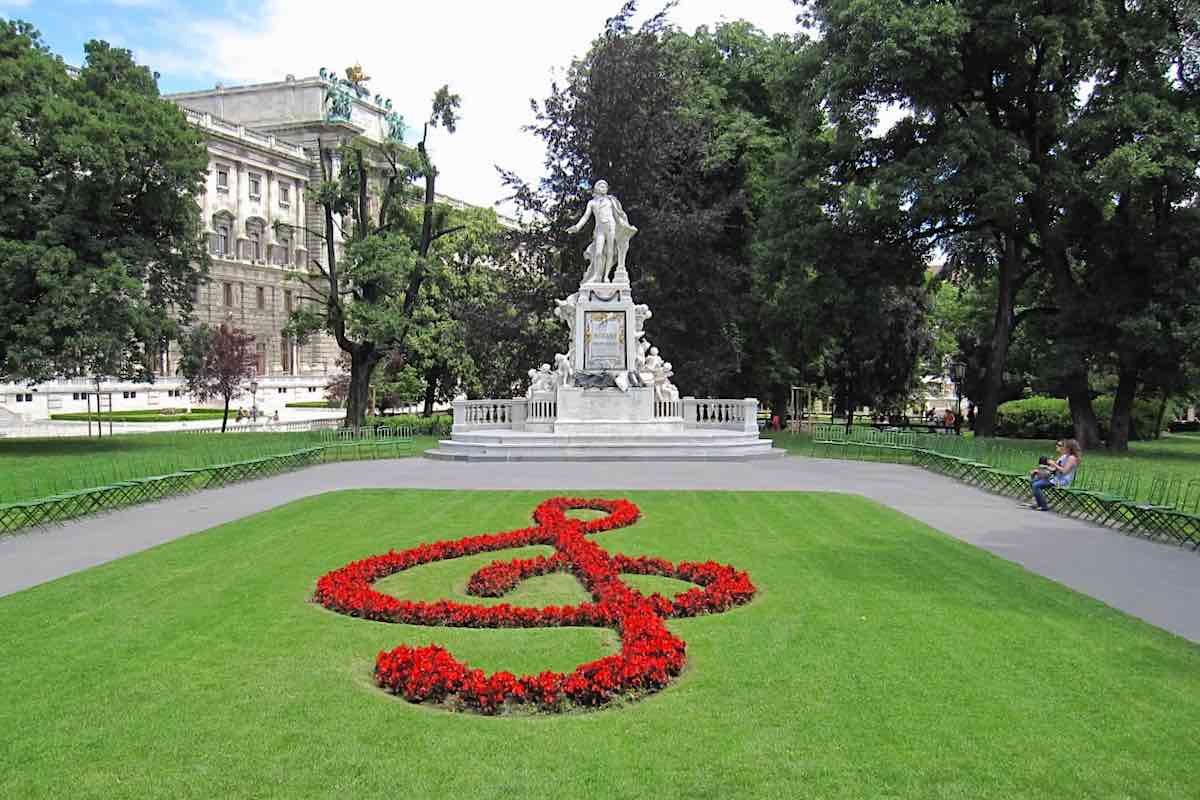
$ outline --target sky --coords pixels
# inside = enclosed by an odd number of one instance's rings
[[[430,135],[430,149],[440,172],[437,190],[473,204],[491,206],[506,197],[494,165],[513,170],[529,181],[542,175],[544,150],[539,139],[521,129],[534,120],[529,100],[546,98],[551,84],[603,29],[604,21],[618,11],[622,1],[546,0],[431,0],[357,0],[347,5],[323,0],[0,0],[0,16],[29,21],[41,32],[45,43],[71,65],[83,62],[83,44],[94,37],[131,50],[138,61],[158,72],[163,93],[278,80],[290,73],[298,77],[316,75],[321,66],[341,71],[358,61],[370,77],[369,90],[391,98],[410,126],[419,130],[436,88],[445,84],[462,96],[461,121],[453,136],[440,129]],[[744,18],[768,33],[793,33],[799,30],[793,0],[680,0],[669,19],[687,31],[724,19]],[[664,1],[641,2],[637,22],[659,11]]]

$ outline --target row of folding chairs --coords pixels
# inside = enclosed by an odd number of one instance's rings
[[[65,492],[46,497],[0,504],[0,534],[43,525],[52,524],[92,514],[157,500],[184,493],[267,477],[325,461],[375,459],[401,455],[413,441],[409,436],[332,443],[254,459],[180,470],[167,474],[122,481],[103,486]]]

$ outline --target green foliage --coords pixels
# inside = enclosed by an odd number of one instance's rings
[[[394,428],[405,428],[413,430],[416,435],[442,437],[449,437],[453,423],[453,417],[449,415],[422,416],[409,414],[369,418],[368,425],[383,425]]]
[[[1027,399],[1011,401],[1001,404],[998,409],[996,434],[1003,437],[1030,439],[1053,439],[1074,436],[1072,419],[1067,399],[1035,396]],[[1153,437],[1158,423],[1159,403],[1137,399],[1134,405],[1132,439],[1148,439]],[[1114,400],[1112,396],[1102,396],[1093,401],[1101,426],[1101,435],[1106,438],[1110,435],[1112,412]]]
[[[584,239],[567,234],[589,198],[589,188],[598,178],[606,179],[639,232],[630,249],[629,267],[635,296],[655,309],[688,309],[657,316],[647,325],[647,336],[678,366],[681,391],[705,396],[745,391],[752,367],[750,353],[763,344],[752,339],[754,299],[749,254],[756,208],[763,196],[772,153],[789,116],[783,96],[772,84],[787,77],[785,68],[796,46],[788,37],[770,37],[743,23],[729,23],[688,35],[670,27],[664,10],[635,29],[631,22],[637,4],[629,2],[612,18],[586,54],[571,65],[564,79],[542,103],[534,103],[537,117],[531,129],[546,145],[546,177],[534,188],[509,172],[505,174],[529,223],[521,245],[562,297],[576,290],[583,268]]]
[[[134,62],[131,53],[94,40],[85,46],[85,62],[77,77],[70,77],[61,59],[50,54],[34,29],[24,22],[0,20],[0,378],[40,381],[81,369],[88,373],[126,377],[146,377],[153,352],[177,333],[177,313],[190,313],[192,293],[208,264],[195,195],[201,190],[208,160],[202,135],[186,121],[182,110],[160,98],[154,73]]]

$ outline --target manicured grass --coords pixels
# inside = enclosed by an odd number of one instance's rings
[[[224,415],[223,410],[203,409],[194,409],[190,412],[181,409],[178,413],[166,413],[162,411],[151,410],[110,412],[89,415],[85,413],[62,413],[49,415],[52,420],[61,421],[84,421],[100,419],[105,422],[123,422],[146,423],[220,420]],[[236,409],[231,414],[231,420],[236,417]]]
[[[328,401],[297,401],[285,403],[287,408],[316,409],[334,409],[342,407],[336,403],[331,403]]]
[[[1183,481],[1200,480],[1200,434],[1171,434],[1157,440],[1131,442],[1129,453],[1120,455],[1112,454],[1103,449],[1085,452],[1083,458],[1084,469],[1111,471],[1135,471],[1139,476],[1137,497],[1130,499],[1148,500],[1153,476],[1164,475]],[[994,438],[977,440],[972,437],[934,437],[922,438],[922,446],[934,445],[955,455],[963,455],[999,468],[1013,470],[1033,469],[1041,455],[1054,457],[1055,441]],[[796,455],[809,456],[813,454],[812,434],[793,434],[780,432],[767,434],[776,445]],[[895,457],[876,451],[869,454],[870,459],[908,461],[903,457]],[[863,456],[861,449],[850,448],[846,455]]]
[[[354,559],[423,542],[523,526],[544,492],[353,491],[311,498],[5,598],[0,608],[0,796],[18,798],[276,797],[945,798],[1193,798],[1200,792],[1195,764],[1200,752],[1200,648],[857,497],[790,493],[629,493],[645,515],[635,526],[597,536],[610,552],[726,562],[748,571],[761,591],[750,605],[722,614],[669,623],[688,644],[689,665],[678,682],[650,698],[598,713],[489,719],[409,705],[374,688],[369,674],[377,651],[397,645],[439,643],[478,667],[522,672],[566,668],[613,650],[615,634],[595,629],[473,630],[386,625],[340,616],[307,602],[317,577]],[[405,597],[461,598],[470,571],[502,553],[417,568],[380,585]],[[568,604],[581,596],[570,580],[552,576],[525,584],[509,601]]]
[[[118,481],[164,474],[182,469],[238,461],[291,451],[321,443],[321,432],[239,433],[195,433],[166,432],[109,436],[99,438],[0,439],[0,502],[37,498],[67,491],[111,484]],[[434,437],[418,437],[409,452],[417,454],[435,445]]]

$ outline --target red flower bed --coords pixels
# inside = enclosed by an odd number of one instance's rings
[[[545,710],[560,710],[569,705],[595,708],[619,696],[657,691],[679,674],[685,662],[685,643],[666,629],[663,619],[724,611],[752,599],[756,588],[745,573],[714,562],[672,564],[659,558],[610,555],[587,535],[629,526],[639,518],[639,509],[629,501],[559,497],[544,501],[534,512],[536,527],[421,545],[353,562],[318,579],[314,601],[338,613],[385,622],[438,626],[506,628],[561,626],[612,627],[621,635],[621,652],[577,666],[571,673],[543,672],[537,675],[515,676],[507,672],[485,673],[460,662],[440,646],[400,647],[378,654],[374,676],[380,686],[413,702],[453,703],[489,715],[509,704],[531,704]],[[494,562],[472,574],[466,590],[474,596],[500,597],[526,578],[569,570],[591,594],[595,602],[535,609],[507,605],[483,606],[444,601],[432,602],[401,601],[373,590],[372,582],[410,568],[436,561],[536,544],[555,547],[554,556]],[[646,596],[623,583],[621,574],[660,575],[694,583],[698,585],[669,599],[658,593]],[[566,517],[569,509],[591,509],[609,512],[604,518],[586,521]]]

